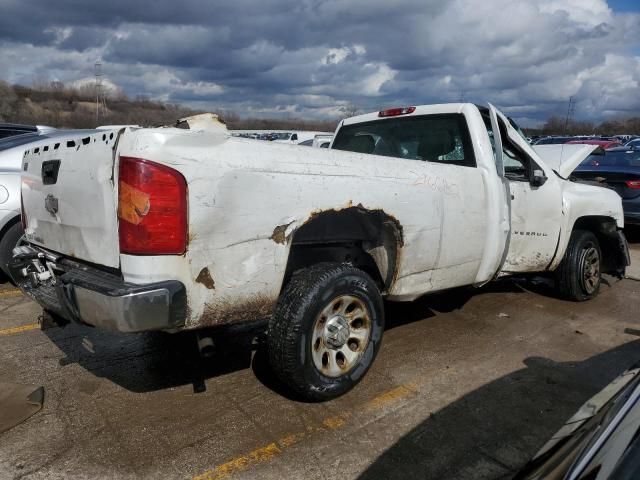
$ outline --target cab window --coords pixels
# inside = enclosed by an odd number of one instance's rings
[[[435,114],[430,115],[390,118],[344,126],[339,130],[332,147],[334,149],[414,160],[434,162],[463,166],[475,166],[476,164],[466,120],[462,114]]]

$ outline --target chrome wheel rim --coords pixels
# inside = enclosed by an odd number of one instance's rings
[[[311,337],[311,355],[316,369],[324,375],[330,377],[338,377],[351,371],[358,363],[368,345],[371,334],[372,321],[369,310],[363,301],[357,297],[349,295],[340,295],[331,300],[321,311],[314,322],[313,333]]]
[[[587,294],[593,294],[599,285],[600,277],[600,258],[597,249],[593,246],[589,246],[583,250],[581,257],[581,269],[582,273],[581,278],[582,287]]]

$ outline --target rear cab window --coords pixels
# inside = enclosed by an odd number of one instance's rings
[[[396,117],[346,125],[340,128],[333,143],[332,149],[340,150],[413,160],[435,162],[453,165],[475,167],[476,163],[466,120],[463,114],[431,114],[427,115],[404,117]]]

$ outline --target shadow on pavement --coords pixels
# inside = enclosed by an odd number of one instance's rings
[[[251,368],[259,381],[269,388],[289,398],[285,388],[270,372],[265,350],[264,333],[266,325],[262,323],[247,329],[238,329],[234,331],[211,331],[216,345],[216,352],[212,357],[204,358],[199,355],[195,332],[171,334],[159,332],[132,334],[113,333],[75,324],[45,329],[44,333],[66,355],[60,362],[62,366],[76,362],[97,377],[106,378],[130,391],[141,393],[192,384],[195,392],[203,391],[205,380],[239,370]],[[474,292],[470,289],[457,289],[445,293],[432,295],[411,303],[387,303],[387,329],[432,317],[438,312],[444,312],[462,308]]]
[[[534,357],[526,359],[524,368],[485,385],[436,412],[424,412],[425,420],[383,453],[359,478],[363,480],[374,479],[486,479],[511,478],[583,403],[609,383],[640,357],[640,341],[633,341],[580,362],[557,363],[549,359]]]
[[[640,243],[640,226],[636,225],[627,225],[624,230],[624,232],[630,246],[634,246],[634,244]]]
[[[80,325],[71,324],[61,328],[55,327],[43,331],[49,338],[66,356],[59,361],[62,366],[76,362],[95,376],[105,378],[133,392],[142,392],[155,391],[185,385],[192,384],[195,392],[205,391],[205,379],[248,368],[251,364],[252,353],[257,347],[255,339],[259,333],[251,330],[235,335],[215,336],[217,348],[213,357],[202,358],[197,347],[197,340],[195,332],[185,332],[173,334],[158,332],[131,334],[123,334],[103,331]]]
[[[195,332],[185,332],[174,334],[156,333],[123,334],[103,331],[85,326],[71,324],[61,328],[46,329],[45,334],[66,356],[60,361],[62,365],[77,363],[97,377],[106,378],[132,392],[146,392],[192,384],[195,392],[205,391],[205,380],[240,370],[251,368],[259,381],[269,388],[284,396],[288,396],[283,386],[271,375],[264,350],[265,322],[255,324],[251,328],[232,331],[212,331],[217,351],[211,358],[203,358],[199,355]],[[552,295],[552,285],[545,279],[536,277],[532,279],[501,280],[487,285],[480,289],[460,288],[425,296],[413,302],[396,303],[386,302],[386,330],[417,321],[426,321],[438,314],[461,309],[472,297],[489,293],[518,292],[534,291],[543,295]]]

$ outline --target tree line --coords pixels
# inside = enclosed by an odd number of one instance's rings
[[[203,112],[175,104],[152,100],[143,96],[130,98],[121,90],[109,92],[105,97],[104,103],[100,103],[96,116],[96,86],[91,84],[78,87],[66,85],[61,82],[36,82],[32,86],[12,85],[0,80],[0,123],[16,123],[46,125],[61,128],[93,128],[99,125],[134,125],[149,126],[174,125],[179,118]],[[277,119],[243,118],[233,111],[212,109],[212,113],[217,113],[230,129],[284,130],[288,129],[333,131],[339,120],[313,121],[296,118]]]
[[[12,85],[0,80],[0,122],[46,125],[61,128],[93,128],[99,125],[116,124],[134,124],[144,126],[172,125],[180,118],[202,112],[176,104],[157,101],[141,96],[130,98],[121,90],[109,91],[96,116],[96,87],[92,83],[77,87],[58,82],[36,81],[32,86]],[[640,134],[640,117],[613,119],[595,123],[552,116],[540,128],[524,128],[527,135],[592,135]],[[314,121],[300,118],[244,118],[234,111],[215,109],[210,110],[219,115],[230,129],[283,130],[303,130],[334,131],[339,119]],[[344,118],[361,113],[354,105],[343,109]]]
[[[564,118],[552,116],[538,129],[528,128],[524,129],[527,135],[598,135],[605,136],[631,134],[640,134],[640,117],[632,117],[606,120],[600,123],[595,123],[586,121],[570,120],[568,121]]]

